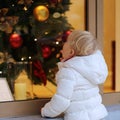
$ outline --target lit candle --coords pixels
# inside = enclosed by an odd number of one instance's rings
[[[15,89],[14,87],[15,91],[15,100],[25,100],[27,98],[26,95],[26,83],[15,83],[15,87],[14,85]]]

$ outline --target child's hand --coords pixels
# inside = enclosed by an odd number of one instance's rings
[[[60,58],[61,63],[62,62],[63,62],[67,61],[63,58]]]
[[[43,108],[40,109],[41,117],[48,118],[52,118],[50,117],[45,116],[43,112]]]
[[[44,117],[43,112],[41,107],[40,112],[42,117]]]

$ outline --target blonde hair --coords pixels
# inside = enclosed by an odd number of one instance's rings
[[[85,31],[76,30],[72,32],[71,33],[68,37],[68,41],[70,41],[70,45],[73,50],[74,48],[75,54],[76,55],[83,56],[92,54],[93,53],[99,48],[98,45],[98,43],[94,36],[90,33],[91,32]]]

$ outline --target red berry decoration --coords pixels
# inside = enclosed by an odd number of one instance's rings
[[[48,46],[46,45],[42,47],[42,54],[44,58],[48,58],[51,54],[51,48]]]
[[[22,44],[23,41],[21,36],[19,34],[15,33],[14,33],[10,36],[9,41],[12,48],[19,48]]]

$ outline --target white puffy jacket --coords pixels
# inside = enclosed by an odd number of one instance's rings
[[[102,99],[100,93],[99,95],[99,90],[98,85],[103,83],[106,79],[108,73],[107,66],[103,57],[100,51],[98,51],[92,55],[86,56],[77,56],[70,59],[64,62],[62,62],[58,63],[59,70],[57,74],[56,75],[57,85],[57,89],[56,93],[48,103],[43,107],[41,111],[41,115],[44,117],[55,117],[61,114],[62,113],[66,114],[64,116],[64,120],[99,120],[103,118],[107,115],[107,113],[106,109],[102,103]]]

